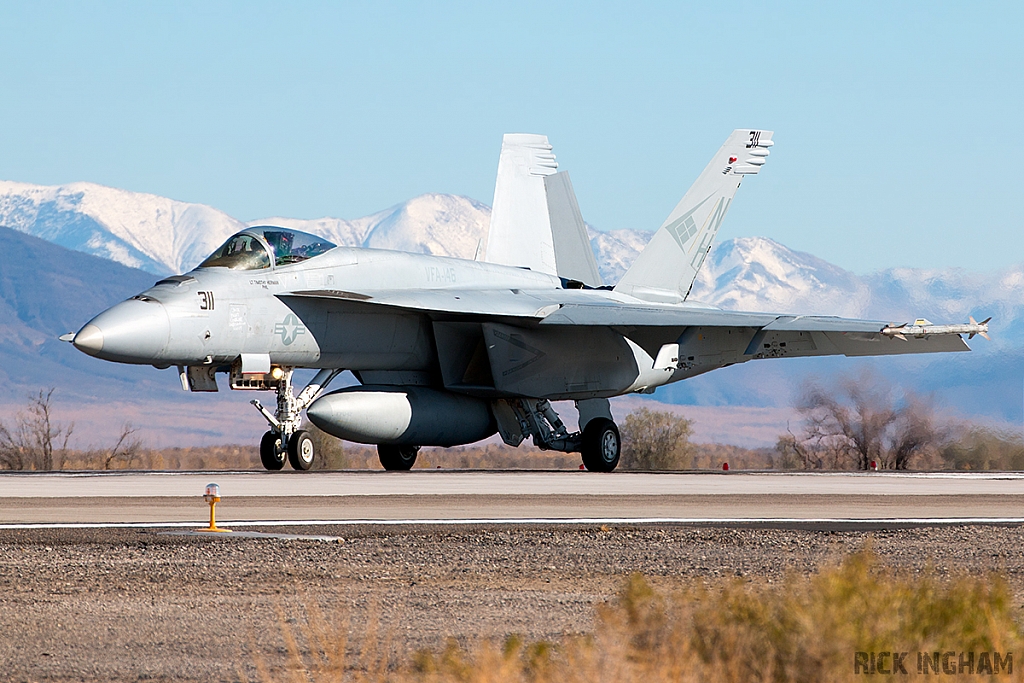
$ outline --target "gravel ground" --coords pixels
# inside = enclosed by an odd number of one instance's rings
[[[0,678],[17,681],[255,680],[257,660],[277,671],[286,661],[282,627],[300,637],[308,616],[319,611],[349,631],[351,647],[357,651],[362,635],[377,622],[380,643],[398,652],[441,647],[448,636],[466,641],[518,632],[533,640],[590,629],[595,605],[613,596],[627,574],[639,570],[664,588],[692,580],[713,582],[737,576],[776,580],[836,561],[869,542],[885,564],[916,572],[930,565],[939,573],[1002,571],[1011,583],[1020,606],[1024,601],[1024,528],[984,526],[864,531],[851,530],[661,526],[567,527],[420,527],[282,528],[287,533],[331,534],[343,537],[342,542],[183,536],[152,530],[0,530]]]

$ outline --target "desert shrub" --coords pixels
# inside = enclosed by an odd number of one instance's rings
[[[541,683],[657,683],[673,681],[805,683],[865,680],[865,671],[855,672],[857,653],[891,653],[907,653],[902,662],[908,676],[917,674],[917,654],[948,653],[975,653],[975,666],[983,653],[1004,655],[1021,651],[1022,633],[1013,608],[1013,594],[1000,576],[939,577],[928,571],[919,575],[899,574],[882,567],[870,551],[860,551],[810,577],[792,575],[779,584],[736,581],[709,587],[694,582],[675,592],[659,590],[640,574],[629,576],[616,597],[597,609],[593,634],[530,642],[511,634],[500,644],[485,639],[469,646],[450,640],[438,651],[423,650],[404,658],[372,641],[377,627],[361,630],[357,657],[346,651],[347,630],[328,624],[314,606],[297,628],[279,617],[286,648],[285,680],[459,683],[499,681]],[[1023,671],[1019,660],[992,677],[969,673],[943,674],[941,680],[1021,680]],[[255,656],[261,680],[273,680],[266,662]]]
[[[686,469],[692,466],[694,450],[689,438],[692,432],[692,421],[667,412],[654,411],[644,408],[640,408],[627,415],[620,428],[622,443],[622,453],[619,467],[624,469],[645,470],[673,470]]]
[[[957,431],[957,436],[949,441],[941,450],[940,455],[945,466],[950,469],[967,470],[1024,470],[1024,440],[1019,435],[980,427],[964,427]]]

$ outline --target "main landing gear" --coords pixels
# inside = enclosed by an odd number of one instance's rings
[[[584,426],[582,431],[570,433],[547,400],[522,398],[518,399],[501,399],[492,404],[502,439],[507,445],[518,446],[527,436],[532,437],[534,444],[544,450],[553,450],[571,453],[580,451],[584,467],[589,471],[610,472],[617,466],[620,457],[621,441],[617,427],[611,418],[609,405],[606,399],[581,400],[576,403],[580,416],[580,424]]]
[[[412,468],[416,460],[420,446],[396,445],[384,445],[382,444],[377,446],[378,456],[381,464],[385,470],[394,471],[399,471],[408,470]]]
[[[583,464],[588,471],[611,472],[617,466],[620,457],[621,443],[619,432],[614,422],[608,418],[597,417],[588,422],[582,432],[581,447],[581,453]]]
[[[322,369],[297,396],[293,395],[292,368],[287,368],[277,384],[277,409],[273,414],[256,400],[250,401],[270,424],[270,430],[264,434],[260,446],[261,463],[268,470],[274,471],[283,469],[286,460],[296,470],[310,470],[315,460],[315,445],[309,433],[301,428],[301,412],[319,396],[327,385],[340,373],[340,369]]]

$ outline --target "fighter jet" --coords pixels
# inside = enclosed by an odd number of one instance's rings
[[[601,281],[568,173],[559,171],[546,136],[509,133],[502,141],[489,235],[473,260],[336,245],[321,237],[276,226],[250,227],[236,234],[191,272],[159,280],[153,287],[97,315],[76,333],[63,336],[86,354],[109,361],[177,368],[185,391],[218,391],[217,374],[227,374],[230,389],[276,392],[274,408],[250,401],[270,424],[259,449],[266,469],[310,469],[317,454],[301,415],[334,437],[377,446],[380,462],[387,471],[411,469],[420,447],[466,445],[499,433],[504,443],[517,447],[528,437],[540,448],[580,454],[587,470],[609,472],[619,463],[620,439],[607,399],[630,393],[652,393],[657,387],[738,363],[761,359],[832,355],[859,356],[970,350],[961,335],[986,334],[988,322],[943,327],[919,320],[909,328],[895,322],[721,310],[689,299],[691,287],[743,179],[760,172],[774,144],[771,131],[740,129],[732,133],[620,281],[611,287]],[[580,431],[569,431],[550,402],[575,401]],[[328,385],[344,369],[352,372],[360,384],[325,393]],[[320,371],[296,394],[292,374],[297,367]]]

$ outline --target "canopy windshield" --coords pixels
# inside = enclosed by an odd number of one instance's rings
[[[270,256],[261,241],[254,235],[243,233],[239,233],[230,238],[208,258],[200,264],[200,268],[222,267],[234,270],[253,270],[269,268],[271,264]]]
[[[273,264],[279,266],[300,262],[321,254],[337,246],[320,237],[299,231],[269,226],[262,226],[248,229],[233,236],[204,261],[200,264],[199,268],[225,267],[234,270],[255,270],[268,268]],[[262,240],[270,245],[270,254]]]
[[[270,226],[253,227],[249,231],[259,233],[270,246],[274,253],[275,265],[281,266],[299,262],[319,255],[335,247],[334,243],[320,237],[305,232]]]

